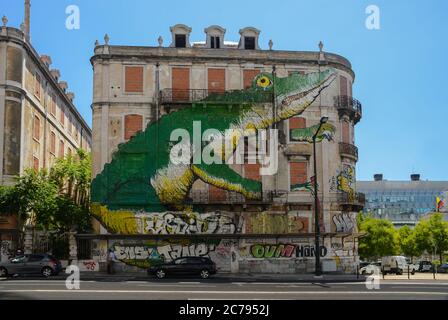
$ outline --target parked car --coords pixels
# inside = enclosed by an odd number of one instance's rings
[[[441,265],[437,268],[437,272],[440,273],[448,273],[448,263],[445,263]]]
[[[406,258],[403,256],[387,256],[382,258],[382,270],[384,274],[393,273],[400,275],[409,270],[411,274],[415,274],[418,268],[414,265],[412,264],[408,264]]]
[[[62,270],[62,266],[60,261],[56,259],[52,256],[47,254],[32,254],[30,255],[25,255],[13,258],[8,261],[4,263],[0,263],[0,277],[4,277],[16,275],[35,274],[40,274],[45,277],[49,277],[53,275],[57,275]]]
[[[433,272],[434,268],[434,265],[429,261],[420,261],[418,264],[418,271],[421,272]]]
[[[367,265],[361,268],[360,267],[359,273],[363,275],[381,274],[381,263],[371,263]]]
[[[148,269],[148,274],[154,275],[160,279],[164,278],[168,275],[195,275],[199,276],[203,279],[206,279],[217,272],[216,264],[209,258],[205,257],[187,257],[183,258],[179,258],[172,261],[173,262],[159,264],[152,266]]]

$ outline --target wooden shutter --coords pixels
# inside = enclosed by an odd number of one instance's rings
[[[216,202],[225,202],[227,199],[227,191],[216,187],[212,185],[209,185],[209,199],[211,203]]]
[[[40,118],[37,116],[34,117],[33,130],[33,138],[39,141],[40,139]]]
[[[190,87],[190,69],[186,68],[172,68],[172,78],[173,100],[176,101],[182,101],[189,100],[190,95],[189,91]]]
[[[211,68],[209,69],[208,70],[208,91],[211,93],[218,92],[216,93],[224,92],[225,90],[226,84],[225,69],[219,69]]]
[[[125,67],[125,91],[131,93],[142,93],[143,91],[143,67],[134,67],[129,66]]]
[[[37,157],[33,157],[33,168],[36,172],[39,171],[39,159]]]
[[[56,136],[54,132],[51,132],[50,135],[50,152],[53,154],[55,154],[56,150]]]
[[[261,177],[260,172],[261,165],[259,164],[244,164],[244,174],[245,178],[252,179],[252,180],[261,181]]]
[[[143,123],[142,125],[143,120],[143,116],[134,114],[130,115],[126,115],[125,118],[125,140],[128,140],[141,130],[142,132]]]
[[[63,140],[60,140],[59,145],[59,157],[62,158],[64,157],[65,153],[65,145]]]
[[[306,119],[302,117],[294,117],[289,119],[289,128],[290,130],[295,129],[301,129],[306,128]]]
[[[306,183],[308,178],[307,167],[307,163],[305,162],[291,162],[290,165],[290,185],[292,186],[298,184]]]

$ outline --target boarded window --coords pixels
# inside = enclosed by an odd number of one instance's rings
[[[294,117],[289,119],[289,128],[290,130],[295,129],[301,129],[306,128],[306,119],[302,117]]]
[[[33,168],[36,172],[39,171],[39,159],[37,157],[33,157]]]
[[[37,116],[34,117],[33,128],[33,138],[39,141],[40,139],[40,118]]]
[[[244,164],[244,168],[245,178],[255,180],[257,181],[261,181],[260,171],[261,165],[259,164]]]
[[[63,158],[65,153],[65,145],[63,140],[60,140],[59,145],[59,158]]]
[[[345,121],[343,121],[342,124],[342,139],[343,143],[351,144],[350,134],[350,126],[349,122]]]
[[[54,94],[51,94],[49,98],[50,106],[50,113],[54,116],[56,116],[56,98]]]
[[[127,66],[129,67],[125,67],[125,91],[129,93],[142,93],[143,91],[143,67],[133,67]]]
[[[189,94],[190,84],[190,69],[186,68],[172,68],[172,78],[173,100],[177,101],[189,100],[190,92]]]
[[[244,70],[243,75],[243,81],[244,89],[250,88],[252,86],[252,82],[254,79],[260,72],[259,70]]]
[[[56,152],[56,136],[54,132],[51,132],[50,137],[50,152],[53,154],[57,153]]]
[[[226,190],[221,189],[216,187],[212,185],[209,185],[209,199],[211,203],[215,202],[216,203],[225,202],[227,199],[227,194]]]
[[[342,96],[346,96],[348,95],[347,82],[347,78],[341,75],[340,78],[340,95]]]
[[[208,69],[208,88],[209,92],[213,93],[218,92],[224,92],[225,90],[226,77],[225,73],[225,69],[217,69],[212,68]]]
[[[41,79],[39,75],[37,73],[35,76],[35,90],[34,88],[35,92],[34,93],[36,97],[40,99],[41,97]]]
[[[64,109],[61,105],[60,116],[60,122],[62,125],[63,127],[65,124],[65,114]]]
[[[126,115],[125,118],[125,140],[128,140],[136,134],[141,131],[142,131],[143,123],[143,118],[141,115],[137,115],[133,114],[134,115]]]
[[[300,184],[306,183],[308,178],[307,167],[307,163],[305,162],[291,162],[290,165],[290,181],[291,189],[297,185]]]

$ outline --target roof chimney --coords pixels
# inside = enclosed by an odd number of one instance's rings
[[[383,179],[383,174],[375,174],[374,177],[374,181],[382,181]]]
[[[25,36],[28,42],[30,39],[30,21],[31,7],[30,0],[25,0],[25,7],[24,26],[24,30]]]
[[[54,77],[56,81],[58,81],[60,77],[60,71],[57,69],[52,69],[50,72],[53,77]]]
[[[420,174],[411,174],[411,181],[420,181]]]
[[[69,92],[67,93],[66,94],[66,95],[71,102],[73,102],[75,95],[73,92]]]
[[[59,82],[59,85],[60,87],[63,91],[65,94],[67,87],[68,89],[68,85],[66,81],[63,81]]]
[[[41,58],[41,60],[47,67],[48,69],[49,67],[52,63],[52,60],[50,56],[46,55],[41,55],[40,60]]]

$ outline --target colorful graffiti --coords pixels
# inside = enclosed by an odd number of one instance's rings
[[[309,224],[309,219],[305,217],[299,217],[295,215],[291,214],[288,215],[270,214],[266,212],[248,215],[245,219],[245,234],[275,234],[298,233],[304,233],[308,232]]]
[[[252,258],[290,258],[297,257],[295,258],[315,257],[316,253],[315,246],[307,245],[283,244],[256,244],[251,246],[250,251]],[[325,257],[328,253],[328,249],[324,246],[320,246],[319,252],[321,257]]]
[[[340,191],[347,194],[349,202],[355,200],[355,173],[354,168],[348,165],[344,165],[341,171],[334,176],[330,181],[330,191]]]
[[[297,142],[304,142],[313,143],[313,137],[316,133],[319,128],[320,124],[309,127],[310,128],[292,129],[290,131],[290,140]],[[324,123],[321,127],[317,136],[316,137],[316,142],[321,142],[324,140],[332,141],[334,139],[334,135],[336,130],[335,126],[329,123]]]
[[[111,163],[106,164],[102,173],[97,176],[92,183],[92,202],[105,206],[110,210],[130,208],[147,212],[165,212],[173,209],[181,211],[195,211],[189,203],[188,195],[194,182],[198,179],[219,188],[240,193],[249,199],[260,199],[262,187],[260,182],[242,177],[226,164],[195,164],[175,164],[169,159],[175,143],[168,143],[174,130],[179,129],[187,130],[190,136],[194,136],[193,122],[200,122],[201,137],[207,130],[214,129],[222,133],[231,128],[236,133],[229,139],[234,151],[243,137],[255,134],[259,130],[268,128],[272,123],[281,121],[304,112],[321,93],[326,88],[334,81],[336,74],[334,70],[330,69],[320,73],[310,73],[305,75],[293,74],[285,78],[273,79],[271,74],[261,74],[254,78],[252,87],[246,90],[215,94],[201,101],[195,102],[190,106],[164,116],[156,122],[150,123],[144,131],[136,135],[128,142],[119,146]],[[276,95],[278,102],[277,114],[273,116],[271,106],[265,106],[267,93]],[[198,142],[190,141],[189,146],[195,146]],[[203,108],[210,108],[214,112],[206,112]],[[265,80],[262,85],[259,80],[262,76]],[[229,102],[234,102],[231,107]]]

